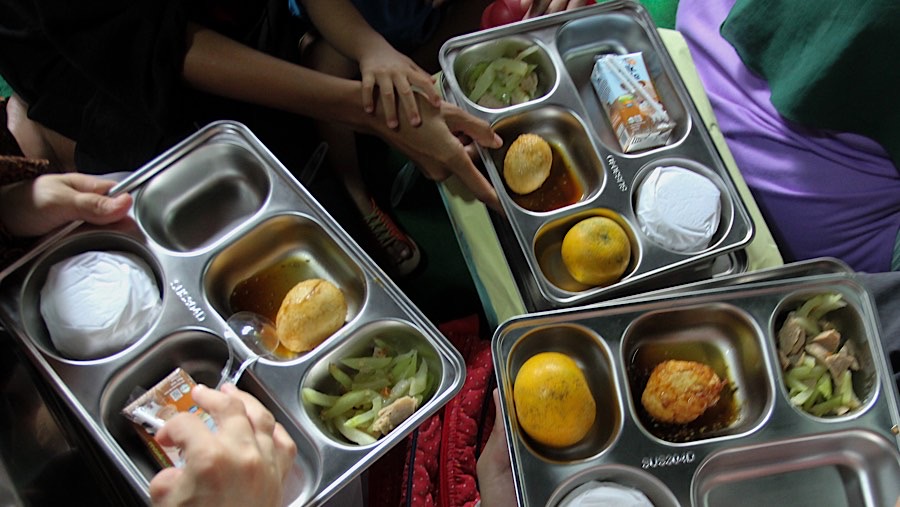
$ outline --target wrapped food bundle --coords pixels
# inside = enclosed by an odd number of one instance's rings
[[[52,266],[41,291],[40,310],[54,346],[62,354],[71,359],[93,359],[110,355],[120,351],[131,345],[149,329],[162,309],[161,297],[151,268],[139,256],[126,252],[89,251],[69,258]]]
[[[591,75],[591,82],[602,104],[622,148],[625,153],[666,145],[675,125],[659,98],[640,52],[622,55],[612,54],[597,56]]]

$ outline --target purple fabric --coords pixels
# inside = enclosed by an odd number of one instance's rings
[[[875,272],[889,271],[892,253],[900,224],[900,174],[880,145],[860,135],[811,130],[790,123],[779,115],[771,103],[768,85],[745,67],[731,45],[721,37],[719,29],[735,0],[680,0],[675,27],[685,37],[726,141],[787,262],[829,255],[841,259],[858,271]]]

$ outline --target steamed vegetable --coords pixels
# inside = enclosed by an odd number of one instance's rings
[[[310,388],[302,388],[301,395],[304,403],[320,408],[318,414],[329,430],[361,445],[371,444],[400,424],[418,408],[434,389],[435,377],[429,370],[428,364],[415,348],[400,353],[381,339],[376,338],[372,356],[349,357],[341,359],[338,363],[329,364],[328,371],[339,387],[336,392],[326,393]]]

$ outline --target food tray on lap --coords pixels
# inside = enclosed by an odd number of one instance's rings
[[[257,396],[287,429],[299,450],[286,500],[295,505],[320,505],[458,393],[466,372],[460,355],[401,291],[254,136],[240,124],[222,122],[211,124],[122,181],[113,192],[132,192],[136,201],[127,220],[105,227],[83,225],[27,255],[26,263],[0,283],[0,317],[57,393],[76,414],[129,483],[149,501],[147,486],[159,467],[130,422],[121,413],[136,389],[149,389],[179,366],[200,383],[215,386],[230,355],[224,336],[228,316],[245,309],[273,318],[285,293],[297,282],[315,277],[329,280],[342,291],[348,305],[345,324],[310,352],[297,355],[278,350],[274,356],[262,358],[242,376],[238,386]],[[85,251],[121,251],[134,253],[149,264],[162,298],[162,312],[146,332],[127,347],[108,356],[87,360],[68,359],[54,348],[40,311],[40,292],[51,265]],[[301,388],[311,387],[327,392],[336,387],[327,366],[347,357],[371,355],[377,338],[401,352],[415,348],[434,379],[421,406],[404,422],[371,445],[358,445],[328,430],[319,418],[319,410],[301,400]],[[244,345],[237,345],[236,362],[250,353]]]
[[[556,14],[451,39],[441,48],[442,86],[445,95],[469,112],[491,123],[505,143],[499,150],[479,148],[487,175],[497,190],[517,252],[507,252],[507,257],[519,257],[525,267],[514,274],[537,298],[532,310],[577,306],[720,274],[745,269],[746,265],[734,257],[752,240],[754,225],[648,14],[640,5],[626,1],[614,1],[582,9]],[[641,185],[651,171],[662,166],[677,166],[708,179],[719,192],[720,217],[707,246],[679,251],[657,243],[643,231],[637,212],[637,197]],[[596,55],[641,53],[651,79],[675,127],[665,145],[626,153],[620,144],[589,78]],[[576,222],[596,214],[616,220],[630,238],[631,259],[620,279],[605,285],[587,285],[572,278],[560,254],[562,238]],[[529,52],[522,60],[534,66],[539,82],[533,99],[504,107],[486,107],[467,98],[467,75],[486,59],[512,58],[524,49]],[[528,133],[541,135],[553,149],[554,161],[550,176],[539,190],[523,196],[513,193],[504,180],[504,164],[508,148],[518,136]]]
[[[517,492],[523,505],[555,505],[578,486],[589,480],[611,481],[639,489],[657,506],[781,505],[872,506],[892,505],[900,494],[900,452],[894,431],[899,421],[897,393],[880,344],[879,326],[870,297],[854,277],[839,264],[824,259],[770,270],[762,276],[732,275],[713,281],[576,308],[531,314],[507,321],[494,333],[493,349]],[[786,315],[812,296],[839,292],[847,305],[827,315],[857,348],[861,368],[854,373],[853,385],[861,406],[843,415],[817,417],[792,405],[777,354],[777,333]],[[582,441],[565,449],[549,448],[534,441],[518,425],[512,393],[517,370],[531,355],[547,351],[561,351],[574,359],[586,375],[597,404],[597,423]],[[644,376],[651,366],[667,359],[693,360],[710,366],[732,386],[735,416],[716,426],[720,404],[678,433],[672,425],[655,424],[641,404]]]

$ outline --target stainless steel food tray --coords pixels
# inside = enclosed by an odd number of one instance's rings
[[[343,291],[349,305],[347,323],[313,351],[292,359],[260,359],[243,377],[238,386],[258,396],[287,429],[299,448],[287,499],[294,505],[319,505],[333,495],[453,397],[461,389],[466,369],[458,352],[338,224],[246,128],[233,122],[213,123],[123,180],[112,192],[133,192],[135,202],[128,218],[110,227],[77,226],[27,256],[23,265],[0,284],[0,316],[31,359],[134,488],[148,499],[148,484],[158,468],[129,422],[120,413],[134,387],[149,388],[179,365],[201,383],[215,385],[230,353],[224,339],[225,319],[240,308],[231,308],[230,295],[238,283],[283,262],[296,263],[292,276],[302,279],[315,277],[329,279]],[[163,310],[150,329],[131,346],[108,357],[83,361],[64,358],[53,347],[39,310],[40,290],[51,264],[87,250],[118,250],[136,253],[152,267],[162,294]],[[327,390],[331,382],[326,366],[342,357],[370,353],[376,336],[402,347],[417,347],[436,376],[436,392],[407,420],[376,443],[361,447],[327,433],[315,412],[300,400],[301,386]],[[245,356],[248,349],[241,348],[236,355]]]
[[[839,264],[816,261],[799,267],[789,266],[767,276],[739,285],[718,285],[690,290],[601,303],[594,306],[538,313],[509,320],[498,328],[493,337],[494,359],[518,499],[521,505],[555,505],[571,490],[590,479],[611,480],[643,490],[657,507],[743,505],[891,506],[900,495],[900,450],[895,432],[898,424],[898,396],[880,342],[880,326],[869,295],[850,273],[841,272]],[[790,406],[777,356],[775,334],[786,313],[814,294],[839,291],[849,305],[828,315],[859,348],[862,370],[854,376],[854,387],[864,406],[845,416],[818,418]],[[525,360],[542,351],[560,351],[574,358],[586,375],[597,404],[597,420],[585,439],[570,448],[552,449],[530,439],[518,426],[512,394],[514,378]],[[713,431],[697,430],[693,440],[659,435],[640,407],[641,390],[638,367],[669,358],[695,360],[711,365],[736,388],[737,418],[726,427]]]
[[[529,270],[516,275],[532,277],[541,297],[552,307],[569,307],[644,290],[647,280],[664,281],[666,276],[684,267],[712,261],[749,244],[755,227],[649,15],[639,4],[629,1],[613,1],[586,8],[542,17],[450,39],[442,47],[439,54],[444,94],[469,112],[491,123],[506,144],[498,150],[479,148],[488,175],[497,191]],[[722,219],[708,247],[698,251],[680,253],[663,247],[643,234],[635,212],[636,191],[643,179],[656,166],[677,165],[704,175],[720,188]],[[678,124],[666,146],[633,153],[623,153],[589,81],[594,55],[610,53],[622,54],[641,51],[653,81],[669,113]],[[570,165],[572,176],[584,189],[575,203],[548,211],[533,211],[518,205],[502,179],[502,164],[507,148],[518,135],[528,132],[542,135]],[[591,287],[573,280],[562,263],[559,247],[567,230],[583,218],[598,215],[614,219],[629,233],[633,259],[620,280],[608,286]],[[468,100],[459,81],[477,62],[496,58],[537,44],[539,50],[524,60],[537,65],[539,97],[529,102],[499,109],[486,108]]]

